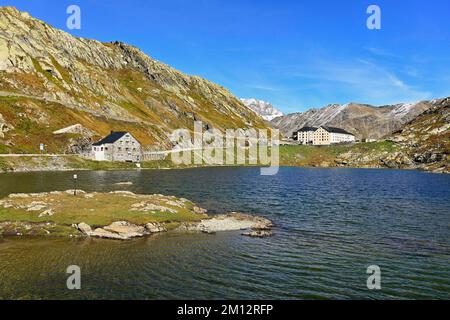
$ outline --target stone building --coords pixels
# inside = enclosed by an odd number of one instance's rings
[[[131,162],[140,162],[142,157],[142,149],[141,145],[138,140],[133,137],[130,133],[126,132],[111,132],[111,134],[99,141],[93,144],[92,147],[93,159],[99,161],[108,161]]]

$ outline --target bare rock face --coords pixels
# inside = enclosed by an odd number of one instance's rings
[[[14,127],[6,122],[3,117],[1,113],[0,115],[0,138],[4,138],[6,133],[11,130],[15,128]]]
[[[449,157],[450,151],[450,98],[433,100],[433,107],[428,110],[407,124],[400,130],[394,133],[390,138],[401,146],[414,166],[425,170],[450,173]]]
[[[63,128],[62,128],[53,132],[54,135],[64,135],[71,134],[77,136],[69,139],[67,145],[67,151],[74,154],[87,153],[91,151],[93,141],[93,137],[96,133],[80,124],[76,124]]]
[[[86,128],[80,124],[75,124],[58,130],[53,132],[53,134],[57,135],[60,134],[78,134],[87,137],[91,137],[96,134],[91,130]]]

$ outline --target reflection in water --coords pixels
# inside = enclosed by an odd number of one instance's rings
[[[238,232],[205,235],[168,234],[125,242],[94,239],[87,240],[11,238],[0,240],[0,298],[100,298],[141,299],[180,298],[191,299],[214,298],[286,299],[321,298],[450,298],[450,272],[448,266],[450,255],[450,176],[409,171],[283,168],[277,176],[260,176],[258,168],[213,168],[209,169],[103,172],[78,172],[79,187],[87,191],[106,191],[124,189],[139,193],[162,193],[189,198],[214,213],[238,211],[264,215],[277,223],[276,236],[268,239],[252,239],[240,236]],[[15,192],[36,192],[72,189],[72,172],[44,173],[21,173],[0,175],[0,196]],[[377,292],[366,290],[366,267],[373,264],[380,265],[382,272],[382,290]],[[66,290],[66,267],[75,264],[82,268],[82,291]],[[134,185],[127,187],[113,184],[130,180]]]

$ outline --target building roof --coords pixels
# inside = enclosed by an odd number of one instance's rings
[[[106,144],[111,144],[115,142],[121,138],[129,132],[116,132],[112,131],[111,134],[110,134],[101,140],[93,144],[93,146],[98,146]]]
[[[325,126],[321,126],[322,128],[331,133],[338,133],[352,135],[354,134],[350,133],[343,129],[334,127]]]
[[[304,127],[300,129],[295,132],[304,132],[315,131],[319,128],[315,127]]]

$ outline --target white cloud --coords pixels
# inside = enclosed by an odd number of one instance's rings
[[[263,91],[268,91],[273,92],[277,91],[281,91],[284,89],[277,87],[273,86],[264,84],[247,84],[249,85],[245,85],[249,88],[258,90]]]
[[[301,78],[320,83],[322,87],[322,92],[331,92],[349,97],[352,101],[365,103],[378,104],[385,104],[416,101],[430,98],[431,93],[427,92],[408,84],[393,72],[373,62],[360,59],[351,63],[347,62],[338,62],[318,61],[309,65],[305,71],[298,73],[294,73],[291,75]]]

